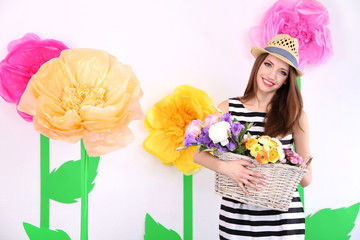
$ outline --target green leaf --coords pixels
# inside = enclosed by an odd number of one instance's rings
[[[200,145],[199,152],[201,152],[207,149],[207,147],[203,145]]]
[[[49,198],[62,203],[74,203],[78,201],[74,200],[81,197],[81,169],[80,160],[75,161],[71,160],[64,163],[58,169],[54,169],[50,174],[48,178],[48,182],[46,191],[48,192]],[[97,174],[97,170],[99,162],[100,157],[90,157],[89,162],[89,166],[88,193],[90,193],[94,186],[93,182]]]
[[[247,149],[240,147],[240,148],[236,150],[237,155],[238,154],[242,154],[247,151]]]
[[[307,216],[305,221],[306,223],[306,240],[314,240],[346,240],[350,239],[350,233],[355,225],[355,221],[359,212],[360,202],[347,208],[331,209],[324,209],[317,212],[316,214]]]
[[[175,231],[166,229],[165,227],[158,223],[156,223],[154,219],[148,214],[146,214],[145,227],[145,231],[144,240],[181,240],[181,238]]]
[[[32,225],[28,223],[24,222],[23,223],[24,228],[26,232],[26,233],[30,240],[71,240],[71,238],[63,231],[58,229],[56,230],[52,230],[45,228],[39,228]]]

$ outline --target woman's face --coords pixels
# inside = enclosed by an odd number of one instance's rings
[[[256,80],[258,87],[258,91],[267,94],[267,93],[274,94],[285,82],[289,74],[289,64],[288,64],[276,57],[270,54],[269,54],[262,63],[258,71]]]

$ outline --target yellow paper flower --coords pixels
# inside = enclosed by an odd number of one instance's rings
[[[174,165],[186,175],[190,175],[199,170],[201,166],[193,162],[193,155],[195,147],[187,148],[181,151],[175,151],[175,149],[182,145],[186,128],[190,121],[196,119],[202,120],[208,115],[214,112],[212,99],[203,91],[188,85],[183,85],[176,88],[172,96],[168,95],[155,104],[147,113],[144,123],[145,127],[150,133],[142,145],[146,151],[156,156],[164,165],[169,166]]]
[[[50,138],[67,142],[74,143],[83,138],[85,148],[90,156],[99,156],[124,147],[132,141],[134,137],[128,126],[132,120],[144,118],[138,101],[143,94],[138,81],[130,66],[122,64],[114,57],[103,51],[90,49],[72,49],[62,51],[60,56],[45,63],[31,79],[22,97],[18,108],[22,111],[34,116],[34,128],[41,133]]]

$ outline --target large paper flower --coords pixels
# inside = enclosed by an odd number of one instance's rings
[[[306,64],[318,65],[324,62],[332,56],[333,52],[329,28],[327,26],[329,23],[329,18],[327,10],[322,4],[315,0],[279,0],[266,12],[261,20],[260,25],[252,28],[249,33],[251,44],[256,46],[265,47],[268,41],[278,34],[287,34],[299,40],[299,68],[303,69]]]
[[[13,41],[8,44],[8,55],[0,63],[0,95],[6,102],[18,104],[30,78],[37,72],[41,65],[51,59],[59,56],[62,50],[69,48],[62,43],[62,42],[50,39],[42,40],[35,34],[29,33],[22,38]],[[19,111],[18,112],[25,121],[32,121],[32,116]]]
[[[85,148],[90,156],[99,156],[125,146],[132,141],[133,135],[127,125],[133,120],[142,118],[143,114],[138,101],[142,95],[140,85],[130,66],[122,64],[114,57],[103,51],[88,49],[72,49],[63,51],[60,56],[49,61],[42,65],[38,72],[32,77],[21,99],[18,108],[34,117],[33,123],[36,130],[48,137],[57,140],[73,143],[83,138]]]
[[[187,125],[194,119],[203,119],[209,114],[214,112],[212,99],[203,91],[188,85],[183,85],[176,88],[172,96],[168,95],[155,104],[148,112],[145,119],[145,127],[150,133],[145,141],[144,140],[143,146],[146,151],[156,156],[164,165],[169,166],[174,165],[186,175],[190,175],[197,171],[201,166],[193,162],[193,155],[195,147],[188,148],[181,151],[176,151],[174,150],[180,146],[182,146]]]

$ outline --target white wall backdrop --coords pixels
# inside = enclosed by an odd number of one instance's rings
[[[187,0],[179,1],[155,0],[111,1],[67,0],[59,1],[31,0],[0,0],[0,59],[5,58],[7,44],[29,32],[37,33],[42,39],[51,38],[62,41],[71,48],[91,48],[105,50],[133,68],[145,93],[140,102],[145,113],[161,98],[172,93],[176,86],[190,84],[207,92],[217,104],[226,98],[243,94],[253,61],[248,34],[250,28],[258,24],[262,15],[275,1],[255,0],[251,1],[229,0]],[[305,110],[308,114],[311,127],[311,144],[313,156],[313,183],[305,190],[307,214],[326,208],[337,208],[350,206],[360,201],[359,154],[360,138],[359,113],[359,61],[360,51],[359,42],[360,2],[355,0],[322,0],[330,15],[334,55],[327,63],[318,67],[306,67],[302,83]],[[89,240],[107,239],[136,240],[143,239],[146,213],[150,213],[155,220],[177,232],[182,236],[183,228],[182,174],[173,167],[165,167],[153,156],[147,153],[141,145],[148,134],[139,120],[130,125],[137,139],[128,147],[101,157],[94,188],[89,197]],[[39,226],[40,210],[39,134],[33,130],[32,124],[24,121],[16,112],[15,106],[0,99],[0,165],[0,239],[11,240],[28,239],[21,222],[26,222]],[[194,240],[218,239],[218,214],[220,197],[214,194],[214,173],[204,169],[194,175]],[[51,200],[50,219],[50,228],[64,230],[74,240],[80,238],[80,204],[61,204]],[[64,161],[80,159],[80,146],[51,141],[51,169],[60,166]],[[351,239],[360,239],[360,217],[358,217]]]

